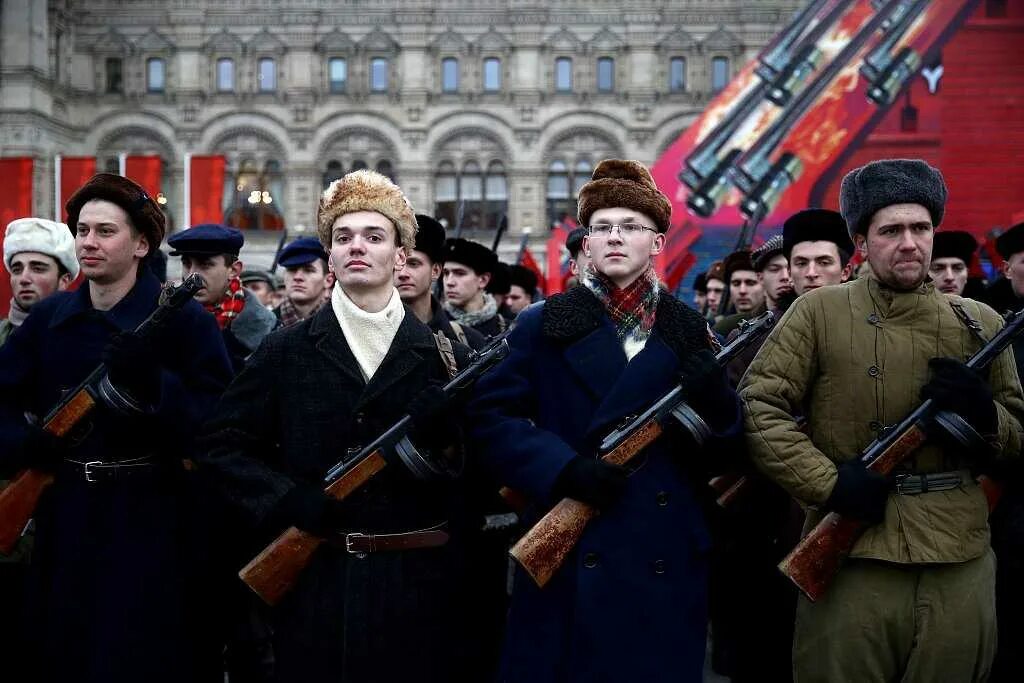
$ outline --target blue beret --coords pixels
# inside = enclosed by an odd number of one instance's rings
[[[320,259],[327,260],[328,256],[318,239],[304,237],[295,240],[284,247],[279,256],[278,263],[283,267],[295,267],[307,264]]]
[[[208,255],[231,254],[238,255],[244,243],[243,234],[237,229],[215,224],[201,224],[170,236],[167,241],[172,250],[169,255],[178,256],[185,254],[195,254]]]

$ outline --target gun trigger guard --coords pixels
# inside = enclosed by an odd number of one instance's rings
[[[702,446],[712,435],[712,430],[698,413],[685,402],[680,402],[672,409],[671,413],[672,417],[678,421],[693,437],[698,446]]]

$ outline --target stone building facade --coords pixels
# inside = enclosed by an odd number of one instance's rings
[[[9,0],[0,5],[0,155],[35,157],[34,207],[41,216],[53,214],[53,155],[98,157],[98,169],[116,171],[118,155],[159,155],[163,160],[163,190],[174,227],[182,228],[185,153],[226,156],[225,215],[257,200],[262,226],[286,224],[291,232],[313,231],[317,195],[326,182],[357,167],[373,167],[397,179],[418,211],[432,212],[454,225],[461,215],[465,233],[489,242],[504,215],[509,222],[505,249],[514,250],[527,226],[539,244],[552,220],[575,210],[574,194],[599,159],[613,155],[652,162],[698,114],[712,94],[769,40],[802,3],[794,1],[679,0],[179,0]]]

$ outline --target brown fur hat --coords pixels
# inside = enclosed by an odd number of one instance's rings
[[[149,245],[149,255],[154,254],[165,237],[166,225],[165,216],[154,199],[150,197],[142,187],[125,177],[108,173],[101,173],[93,176],[67,200],[65,207],[68,215],[67,225],[75,233],[80,212],[84,205],[91,200],[100,199],[108,201],[122,208],[129,216],[135,229],[145,236]]]
[[[370,211],[379,213],[389,218],[396,228],[399,244],[408,249],[414,248],[417,225],[413,209],[400,188],[385,176],[372,170],[362,169],[350,173],[331,183],[321,195],[317,211],[318,237],[326,249],[331,249],[331,228],[339,216],[360,211]]]
[[[592,174],[592,179],[580,189],[578,205],[578,223],[582,226],[588,226],[592,214],[599,209],[617,207],[629,208],[644,213],[654,220],[658,232],[665,233],[669,228],[671,216],[671,204],[665,194],[658,189],[650,173],[644,165],[635,160],[605,159],[599,163]]]

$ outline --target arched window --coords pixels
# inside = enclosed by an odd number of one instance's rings
[[[387,159],[378,161],[376,168],[376,171],[392,180],[392,182],[397,182],[394,172],[392,163]]]
[[[570,180],[567,166],[564,161],[554,159],[549,166],[547,181],[547,195],[548,214],[554,222],[560,220],[564,215],[575,213],[571,210],[570,203],[571,198],[570,189]]]
[[[454,229],[457,224],[457,206],[459,197],[458,178],[454,164],[449,161],[439,163],[435,179],[435,217],[445,222],[449,228]]]
[[[591,179],[592,171],[591,163],[587,160],[579,160],[575,166],[573,177],[573,198],[578,198],[580,190],[583,185]]]
[[[322,183],[324,190],[335,180],[340,179],[345,174],[341,162],[334,160],[330,160],[327,164],[326,169],[322,177]]]
[[[353,159],[351,170],[355,171],[369,168],[365,160],[361,159]]]
[[[485,177],[484,187],[485,209],[485,226],[497,228],[508,211],[508,192],[507,179],[504,165],[499,161],[492,161],[488,165]]]
[[[283,176],[281,163],[274,159],[268,159],[261,169],[257,161],[251,158],[240,160],[235,178],[233,197],[225,216],[225,224],[242,229],[282,230],[284,226],[281,203],[283,199]]]

